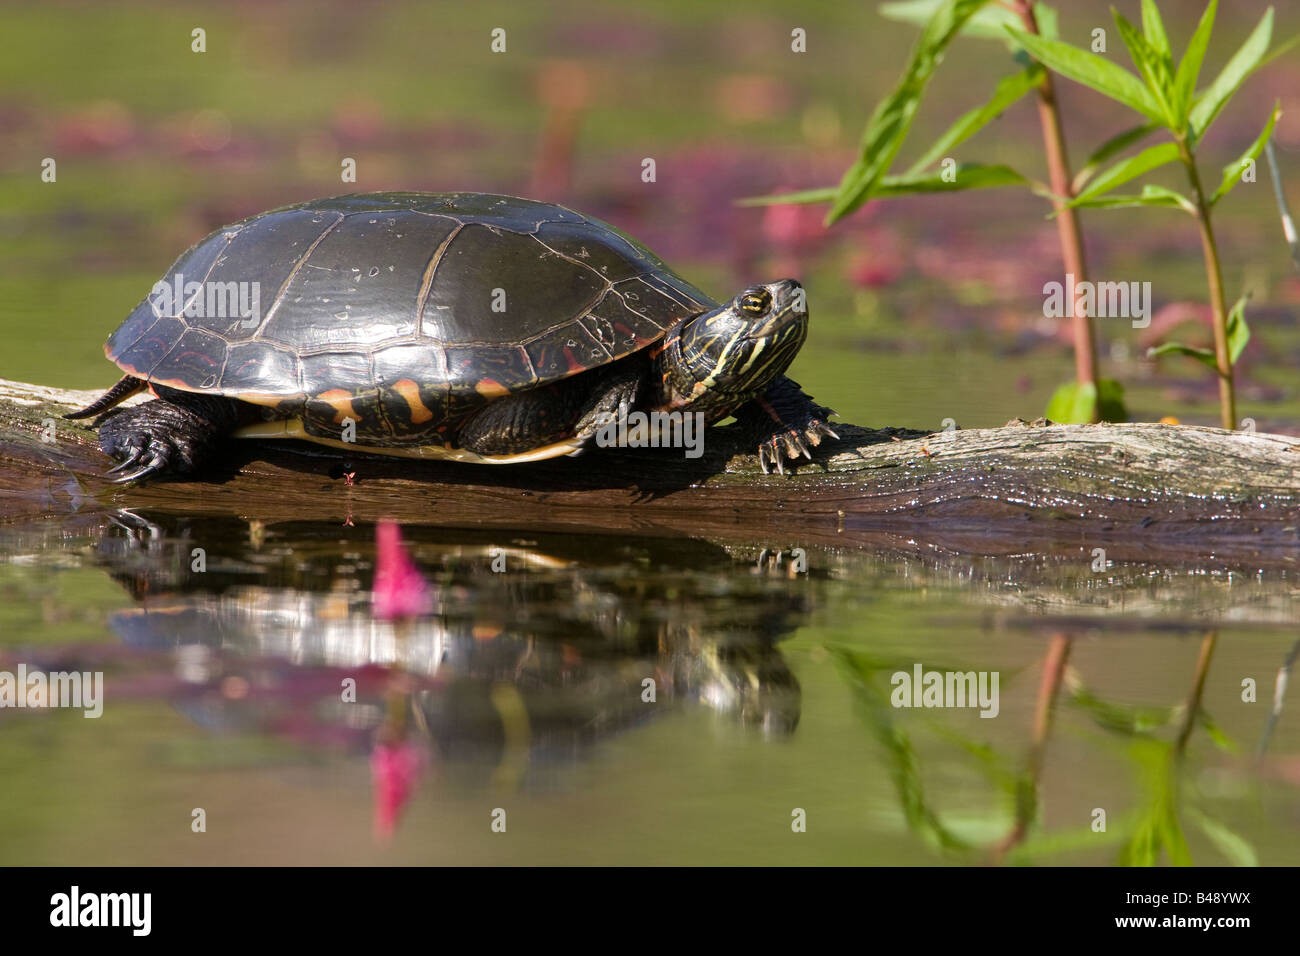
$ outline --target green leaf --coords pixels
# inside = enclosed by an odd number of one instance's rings
[[[953,181],[943,180],[943,174],[884,176],[873,194],[873,198],[888,198],[914,194],[938,193],[1029,184],[1026,178],[1014,170],[1004,165],[957,164]],[[839,192],[835,186],[790,193],[744,198],[736,201],[736,205],[747,207],[786,204],[809,204],[834,201]]]
[[[1095,177],[1087,188],[1066,205],[1072,206],[1079,205],[1102,195],[1127,182],[1151,170],[1180,158],[1177,144],[1170,142],[1151,147],[1134,156],[1123,159]]]
[[[1196,85],[1210,38],[1217,9],[1217,0],[1210,0],[1189,42],[1183,57],[1177,68],[1174,81],[1175,89],[1175,106],[1178,118],[1179,132],[1185,132]]]
[[[1261,64],[1271,40],[1273,17],[1273,9],[1269,7],[1256,27],[1213,82],[1194,102],[1189,117],[1189,138],[1193,144],[1200,139],[1228,100],[1255,69]]]
[[[1099,387],[1098,416],[1102,422],[1120,423],[1129,421],[1130,417],[1123,401],[1123,385],[1115,379],[1102,378],[1098,380]]]
[[[1155,51],[1162,57],[1167,60],[1172,56],[1168,38],[1157,6],[1154,0],[1142,0],[1142,20],[1144,37]]]
[[[926,802],[919,758],[909,736],[894,720],[896,713],[889,700],[889,695],[877,686],[874,680],[874,668],[850,652],[831,649],[831,654],[850,683],[864,721],[884,753],[886,766],[908,828],[933,848],[950,853],[963,853],[972,849],[969,844],[947,827],[939,816]]]
[[[1131,59],[1145,81],[1148,90],[1161,109],[1165,125],[1172,129],[1177,125],[1172,108],[1173,82],[1167,58],[1162,57],[1129,21],[1112,8],[1112,13],[1121,37],[1128,49]]]
[[[763,206],[783,204],[808,204],[833,201],[838,192],[838,187],[826,187],[790,193],[743,198],[736,201],[735,205],[748,207],[753,206]]]
[[[922,176],[888,176],[883,177],[872,198],[886,198],[912,194],[948,192],[1026,184],[1026,179],[1016,171],[1002,165],[958,164],[955,169],[955,178],[951,182],[943,179],[941,173]]]
[[[1089,423],[1093,421],[1096,402],[1097,388],[1090,382],[1080,384],[1076,381],[1064,384],[1058,388],[1049,401],[1045,414],[1047,418],[1055,422],[1067,424],[1076,423]]]
[[[1197,712],[1197,722],[1201,724],[1216,747],[1224,752],[1233,753],[1238,752],[1238,747],[1226,733],[1212,718],[1208,713],[1202,709]]]
[[[1035,64],[1025,70],[1004,78],[996,85],[992,98],[984,105],[963,114],[909,169],[905,175],[913,176],[945,157],[954,148],[968,139],[1000,114],[1010,105],[1041,82],[1044,72],[1041,66]]]
[[[935,12],[924,29],[907,67],[896,88],[878,104],[863,134],[860,157],[843,176],[838,194],[826,220],[829,225],[858,208],[872,196],[877,185],[889,169],[909,131],[927,84],[942,60],[947,46],[970,17],[990,0],[947,0]]]
[[[1009,9],[996,4],[983,8],[972,15],[960,31],[960,35],[972,38],[1006,40],[1005,25],[1021,23],[1019,17]],[[876,11],[884,18],[924,27],[945,0],[907,0],[907,2],[892,2],[880,4]]]
[[[858,207],[871,196],[875,187],[887,172],[908,132],[926,85],[941,61],[947,46],[960,28],[985,4],[986,0],[947,0],[935,10],[924,29],[908,67],[895,90],[879,104],[864,132],[860,159],[846,173],[842,180],[839,194],[827,218],[828,225]]]
[[[1181,343],[1171,342],[1150,348],[1147,353],[1148,357],[1157,357],[1162,355],[1175,354],[1185,355],[1198,361],[1205,365],[1217,374],[1218,370],[1216,357],[1213,350],[1191,347]]]
[[[1279,57],[1284,55],[1300,43],[1300,34],[1298,34],[1280,44],[1267,54],[1255,69],[1261,69]]]
[[[1241,180],[1244,165],[1258,158],[1264,149],[1281,114],[1279,102],[1272,112],[1265,128],[1249,148],[1235,161],[1224,167],[1221,184],[1209,200],[1209,205],[1212,206],[1229,193]]]
[[[1126,736],[1148,736],[1155,730],[1165,726],[1171,721],[1169,708],[1156,709],[1110,703],[1099,697],[1088,688],[1081,685],[1074,688],[1069,699],[1070,703],[1080,708],[1101,729]]]
[[[1179,208],[1193,215],[1197,212],[1194,205],[1186,196],[1168,188],[1151,184],[1145,184],[1141,194],[1133,195],[1109,196],[1090,199],[1076,204],[1081,207],[1092,208],[1117,208],[1137,206],[1145,206]]]
[[[971,38],[1003,41],[1015,53],[1022,48],[1007,35],[1006,26],[1021,26],[1023,22],[1018,14],[1001,4],[994,4],[980,10],[972,16],[962,28],[959,35]],[[944,0],[907,0],[907,2],[894,2],[881,4],[877,9],[880,15],[891,20],[924,26]],[[1056,10],[1043,3],[1036,3],[1033,8],[1040,35],[1054,39],[1058,34]]]
[[[1073,180],[1072,191],[1077,196],[1087,182],[1102,164],[1115,155],[1144,138],[1158,128],[1155,124],[1145,123],[1125,130],[1107,140],[1090,155]]]
[[[1009,32],[1037,59],[1051,69],[1126,105],[1150,119],[1163,125],[1164,118],[1160,107],[1138,77],[1112,62],[1092,53],[1061,42],[1033,36],[1022,31],[1008,28]]]
[[[1043,3],[1035,3],[1034,8],[1035,18],[1038,25],[1039,35],[1045,38],[1054,40],[1059,38],[1058,15],[1055,9]]]
[[[1163,807],[1164,811],[1160,819],[1161,836],[1171,864],[1175,866],[1192,866],[1193,862],[1177,813],[1177,807],[1171,782],[1170,792],[1164,799]]]
[[[1250,341],[1251,334],[1244,315],[1244,309],[1250,295],[1243,295],[1233,306],[1227,318],[1227,333],[1230,363],[1235,366],[1240,356]]]
[[[1253,847],[1247,840],[1217,821],[1195,809],[1189,809],[1188,814],[1190,818],[1229,862],[1236,866],[1245,867],[1255,867],[1259,865],[1258,857]]]

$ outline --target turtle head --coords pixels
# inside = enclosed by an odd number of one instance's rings
[[[700,411],[712,411],[714,419],[722,417],[759,394],[787,369],[806,338],[808,318],[804,290],[796,280],[785,279],[748,288],[726,304],[685,321],[668,341],[666,379],[678,401]]]

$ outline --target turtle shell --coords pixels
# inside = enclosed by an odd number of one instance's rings
[[[630,355],[657,343],[676,322],[715,306],[710,297],[671,272],[657,256],[613,227],[560,206],[504,196],[473,194],[376,193],[317,200],[268,212],[217,230],[182,255],[105,344],[106,353],[121,369],[148,382],[194,392],[218,394],[265,406],[272,418],[300,418],[309,434],[335,434],[348,417],[367,444],[401,445],[444,435],[459,419],[497,397],[550,384]]]

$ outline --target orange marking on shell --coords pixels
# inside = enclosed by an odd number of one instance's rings
[[[574,356],[572,349],[565,347],[563,352],[568,368],[569,374],[574,374],[586,370],[586,366]]]
[[[413,380],[404,379],[394,383],[393,388],[406,402],[410,409],[411,423],[420,424],[433,419],[433,413],[423,404],[419,392],[419,387]]]
[[[318,399],[327,403],[336,409],[335,423],[342,424],[345,418],[350,418],[358,422],[360,417],[352,407],[353,393],[345,390],[338,389],[324,392],[319,395]]]
[[[509,394],[509,389],[497,381],[490,379],[483,379],[475,386],[475,390],[481,395],[487,398],[499,398]]]
[[[290,395],[255,392],[238,392],[232,396],[242,401],[263,406],[276,407],[294,397]]]

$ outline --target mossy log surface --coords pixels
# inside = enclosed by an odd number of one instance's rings
[[[85,509],[144,509],[201,514],[232,514],[265,522],[305,520],[370,521],[386,515],[414,523],[527,530],[681,535],[774,546],[865,547],[921,539],[930,546],[980,554],[1008,554],[1096,545],[1116,548],[1112,557],[1167,559],[1175,555],[1294,565],[1300,550],[1300,438],[1166,424],[1061,425],[1044,422],[932,433],[900,428],[872,429],[837,423],[840,440],[821,445],[814,461],[797,463],[793,473],[764,475],[737,433],[726,427],[709,431],[702,458],[687,459],[680,450],[595,450],[583,456],[521,466],[480,466],[355,456],[347,462],[353,483],[343,477],[342,458],[309,445],[234,442],[227,458],[198,481],[169,480],[123,488],[99,478],[111,463],[99,450],[93,428],[60,417],[98,395],[0,380],[0,517],[9,522]]]

